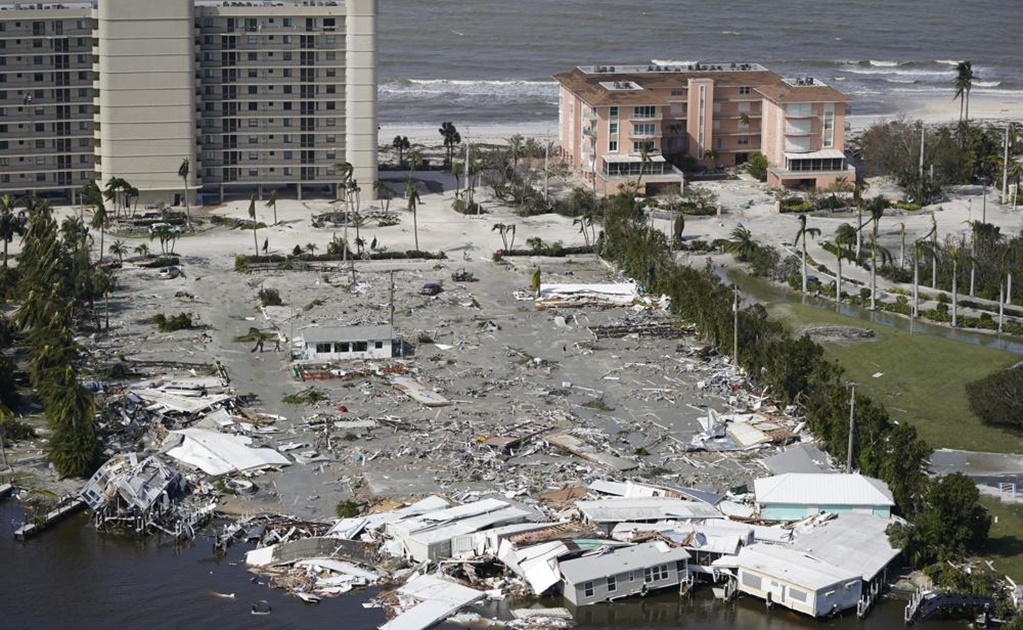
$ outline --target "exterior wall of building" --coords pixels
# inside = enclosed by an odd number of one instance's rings
[[[93,78],[92,40],[94,22],[88,5],[41,5],[27,3],[22,5],[0,4],[0,193],[67,194],[93,178]]]
[[[661,564],[654,567],[637,568],[610,576],[604,576],[579,584],[563,584],[563,592],[566,599],[576,606],[589,605],[641,594],[654,590],[678,585],[681,580],[679,575],[684,575],[687,570],[685,562]],[[648,569],[652,572],[656,569],[658,579],[646,580]],[[656,574],[651,573],[651,579]]]
[[[184,157],[195,163],[197,150],[195,116],[196,109],[193,5],[191,0],[161,0],[157,2],[141,2],[137,0],[104,0],[98,4],[95,55],[98,59],[98,89],[99,109],[95,151],[99,179],[104,182],[113,177],[123,178],[141,191],[141,202],[165,200],[172,195],[183,194],[184,182],[177,175]],[[188,188],[196,188],[195,169],[190,169]]]
[[[691,142],[689,150],[689,154],[701,161],[705,159],[705,153],[713,148],[713,122],[714,84],[712,80],[706,79],[690,79],[688,83],[687,120],[687,131]]]
[[[852,512],[871,514],[888,518],[891,514],[890,506],[861,506],[832,504],[824,505],[798,505],[776,504],[766,504],[762,506],[761,517],[766,520],[776,520],[781,521],[796,520],[823,512],[833,513]]]
[[[314,361],[338,361],[358,359],[384,359],[393,357],[393,340],[350,341],[323,342],[317,343],[308,342],[305,347],[307,359]],[[365,344],[364,350],[361,344]]]
[[[192,160],[187,190],[221,193],[232,187],[250,189],[301,184],[332,192],[337,179],[336,162],[351,161],[364,196],[371,195],[377,164],[376,71],[376,0],[351,0],[327,6],[304,2],[195,4],[192,0],[107,0],[78,4],[13,5],[0,0],[0,192],[54,192],[70,197],[88,180],[119,176],[140,189],[143,202],[174,202],[185,186],[177,173],[184,157]]]
[[[846,583],[839,582],[815,591],[792,583],[778,577],[744,567],[738,569],[738,588],[742,592],[814,617],[819,617],[855,607],[861,595],[862,581],[857,579]]]
[[[377,178],[378,127],[377,120],[376,28],[377,0],[345,0],[347,11],[345,75],[346,79],[346,143],[346,161],[353,165],[353,179],[362,182],[363,199],[375,199],[373,184]]]

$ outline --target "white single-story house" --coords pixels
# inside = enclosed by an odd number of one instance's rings
[[[725,556],[715,562],[713,566],[736,569],[737,574],[737,586],[739,591],[814,617],[823,617],[856,607],[861,595],[862,583],[861,576],[846,569],[834,566],[804,552],[784,546],[757,543],[741,549],[736,557]]]
[[[632,546],[619,548],[560,562],[559,569],[562,576],[562,589],[565,598],[574,605],[581,606],[642,594],[655,590],[679,585],[688,578],[687,560],[691,556],[683,549],[669,546],[661,540]]]
[[[891,492],[885,483],[880,480],[856,474],[834,474],[789,473],[754,480],[754,491],[761,518],[765,520],[797,520],[823,512],[837,513],[850,512],[864,513],[888,518],[895,503]]]
[[[372,326],[318,327],[302,330],[298,344],[297,359],[323,362],[356,359],[385,359],[393,357],[393,328],[389,325],[374,325]]]
[[[595,524],[609,534],[618,523],[629,522],[656,522],[669,520],[699,522],[724,519],[724,515],[712,506],[702,501],[691,501],[664,497],[653,496],[649,497],[629,498],[620,497],[574,502],[585,522]]]

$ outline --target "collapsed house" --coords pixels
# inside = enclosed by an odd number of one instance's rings
[[[276,450],[269,448],[254,448],[250,446],[252,439],[245,436],[230,435],[198,428],[189,428],[176,431],[171,431],[163,446],[167,455],[187,465],[201,470],[210,476],[217,476],[249,471],[258,469],[291,465],[290,461]]]
[[[208,520],[215,505],[215,499],[208,499],[197,504],[181,504],[190,491],[189,484],[180,473],[155,455],[140,460],[134,453],[126,455],[116,455],[101,466],[87,482],[81,493],[81,497],[92,512],[98,530],[127,530],[141,535],[156,530],[181,538],[192,538],[196,527]]]

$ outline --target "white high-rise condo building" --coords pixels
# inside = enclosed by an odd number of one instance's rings
[[[0,0],[0,194],[34,194],[75,199],[82,185],[95,178],[101,186],[112,177],[122,178],[140,190],[142,203],[179,203],[186,192],[193,203],[198,193],[217,198],[273,188],[291,188],[297,193],[332,194],[340,176],[335,166],[343,161],[353,165],[353,177],[369,195],[377,169],[376,0],[310,1],[99,0],[82,3],[34,3]],[[189,162],[186,180],[178,174],[185,159]]]

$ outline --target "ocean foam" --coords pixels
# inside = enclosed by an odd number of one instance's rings
[[[869,60],[869,65],[877,67],[897,67],[905,64],[909,62],[894,61],[880,60]]]

